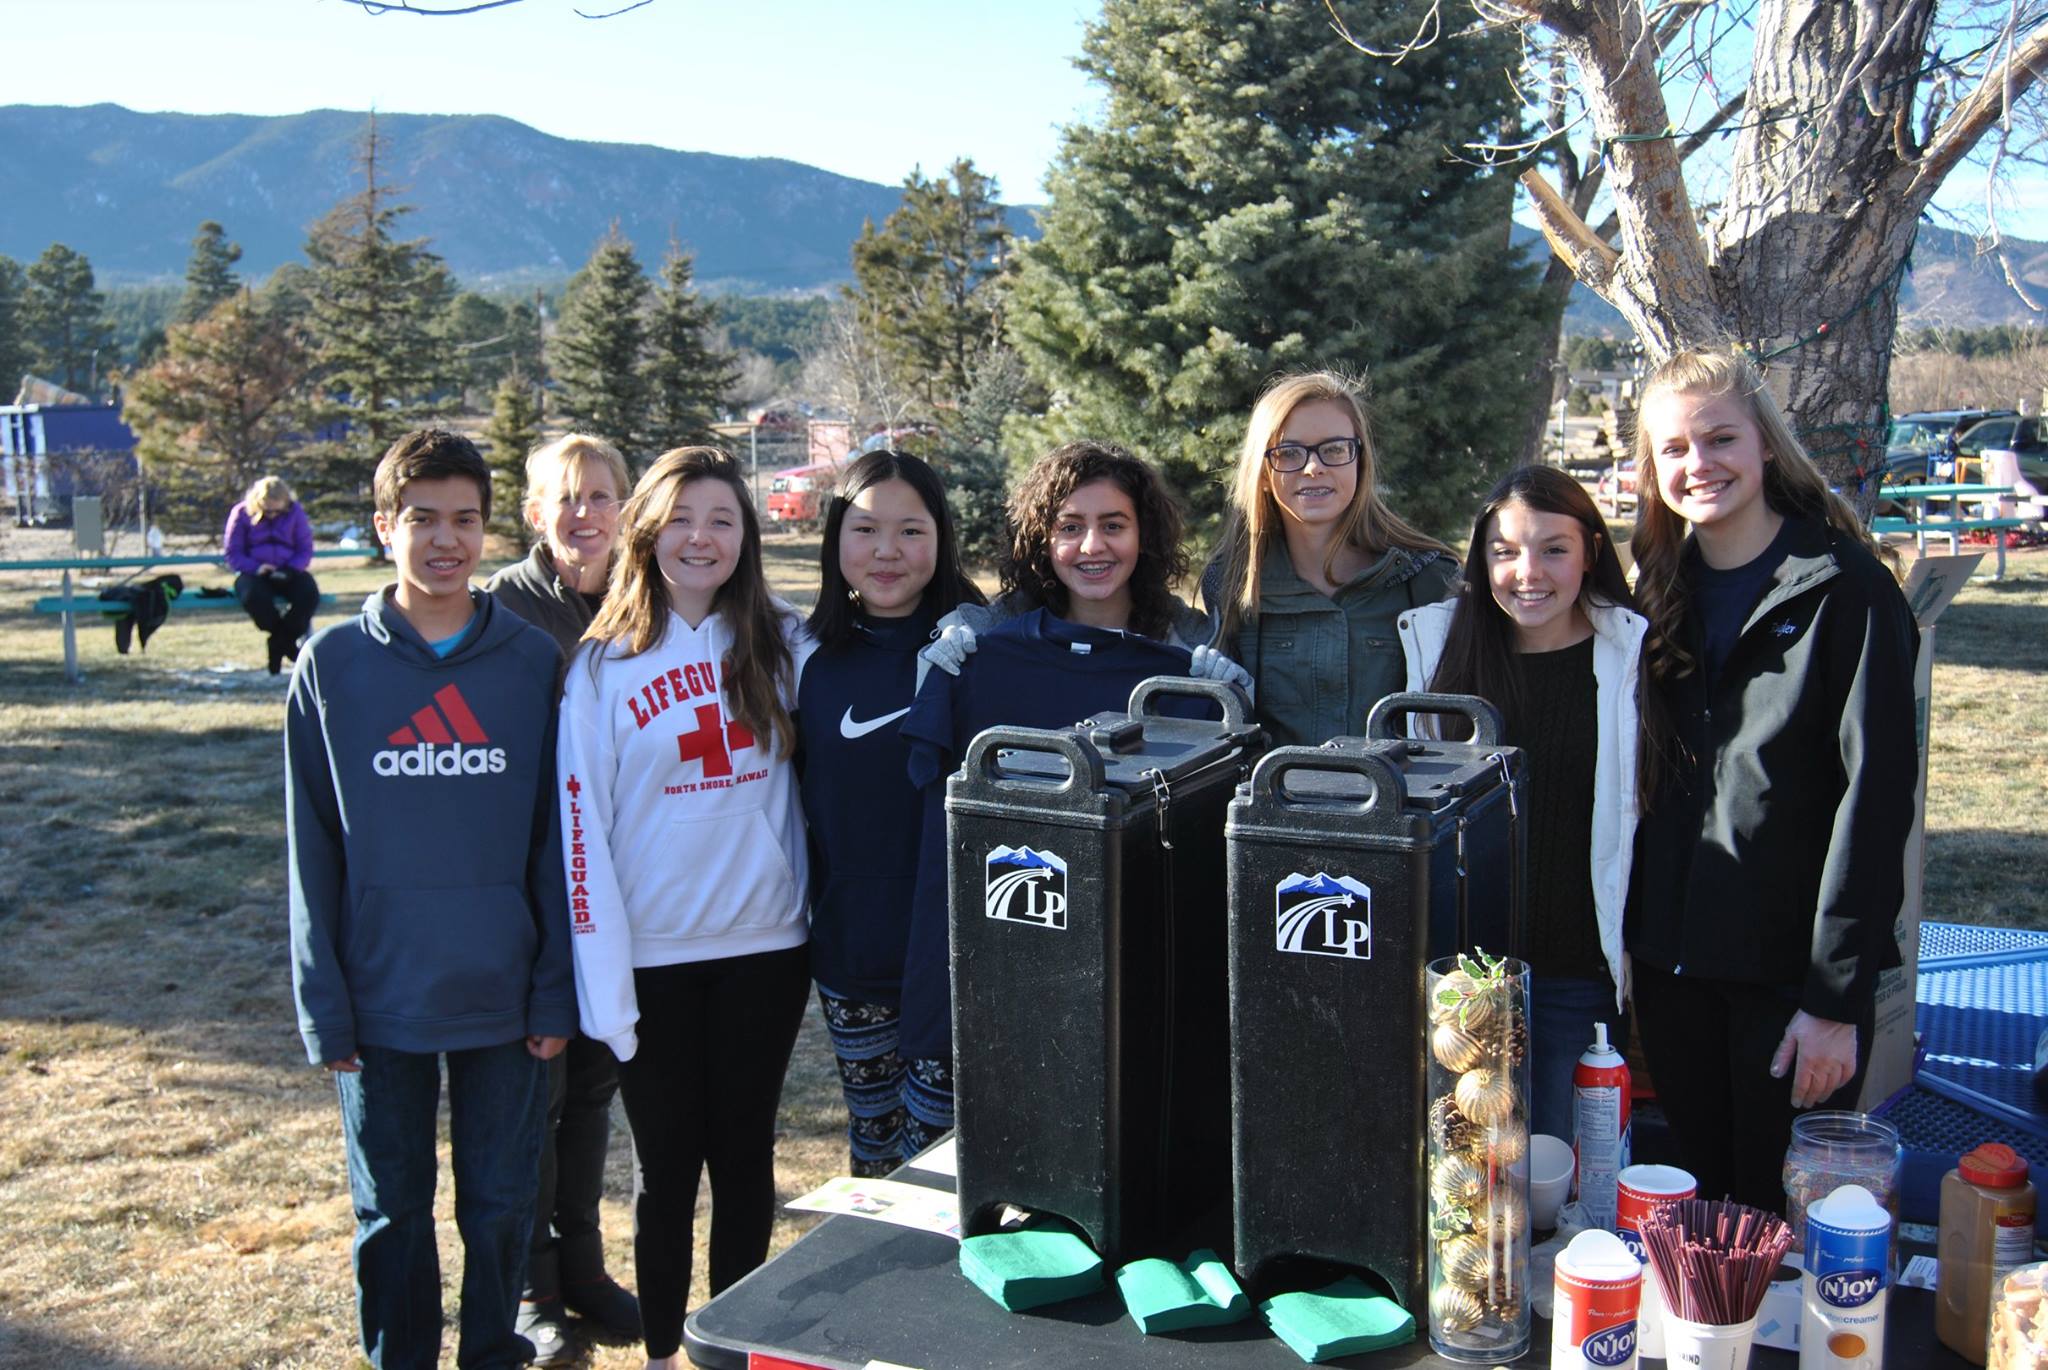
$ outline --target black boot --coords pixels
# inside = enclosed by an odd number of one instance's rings
[[[601,1240],[596,1232],[565,1238],[558,1243],[562,1277],[561,1294],[569,1310],[599,1327],[609,1336],[628,1341],[639,1340],[643,1333],[637,1298],[611,1278],[604,1268]]]

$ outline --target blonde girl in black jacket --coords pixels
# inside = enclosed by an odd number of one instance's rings
[[[1635,444],[1640,508],[1633,544],[1637,604],[1651,623],[1644,656],[1644,797],[1626,924],[1643,1044],[1684,1161],[1701,1188],[1774,1211],[1783,1205],[1780,1171],[1794,1113],[1814,1106],[1853,1107],[1868,1054],[1875,976],[1897,956],[1891,930],[1903,896],[1903,850],[1911,821],[1916,757],[1911,680],[1918,631],[1898,587],[1851,508],[1828,489],[1750,362],[1735,353],[1682,352],[1656,369],[1644,392]]]

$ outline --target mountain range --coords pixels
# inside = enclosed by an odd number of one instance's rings
[[[415,209],[399,226],[405,235],[427,237],[465,285],[558,283],[579,267],[614,220],[652,268],[672,235],[697,254],[697,281],[707,292],[752,294],[822,291],[850,277],[850,246],[866,220],[882,221],[900,202],[900,187],[861,181],[796,162],[563,139],[499,116],[379,115],[383,173]],[[284,116],[142,113],[102,103],[86,107],[0,106],[0,252],[25,263],[59,240],[88,255],[103,285],[175,280],[182,274],[198,222],[217,219],[244,251],[241,269],[257,277],[301,256],[308,224],[361,185],[362,112],[323,110]],[[2035,319],[2006,286],[1994,260],[1977,256],[1969,236],[1925,224],[1902,296],[1902,323],[1975,327]],[[1618,314],[1580,287],[1566,318],[1571,332],[1624,332]],[[2006,240],[2017,274],[2038,294],[2048,294],[2048,243]],[[1545,251],[1535,231],[1517,224],[1514,241],[1534,257]],[[1029,207],[1010,208],[1011,227],[1027,236],[1035,231]]]

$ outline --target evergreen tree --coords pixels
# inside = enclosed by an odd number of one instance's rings
[[[19,262],[0,254],[0,402],[12,402],[24,375],[29,371],[32,363],[32,352],[28,337],[26,311],[26,275]]]
[[[523,534],[527,528],[522,512],[525,484],[525,456],[540,442],[541,414],[534,383],[516,371],[499,382],[494,394],[491,419],[484,430],[486,458],[492,470],[494,523],[507,534]]]
[[[1008,330],[1036,375],[1071,402],[1051,427],[1120,438],[1163,463],[1199,514],[1216,511],[1257,389],[1280,369],[1330,366],[1370,373],[1382,486],[1402,514],[1446,532],[1461,522],[1487,477],[1512,460],[1535,300],[1533,274],[1508,247],[1513,180],[1457,160],[1449,150],[1511,125],[1514,94],[1500,74],[1513,58],[1500,39],[1477,34],[1419,49],[1400,63],[1368,62],[1330,34],[1331,12],[1321,0],[1109,0],[1087,32],[1079,65],[1108,91],[1102,122],[1067,128],[1052,176],[1041,241],[1026,248],[1008,306]],[[1429,6],[1416,0],[1368,6],[1339,4],[1341,16],[1361,39],[1397,48]]]
[[[223,225],[208,219],[200,224],[185,273],[186,287],[175,317],[175,322],[189,324],[203,318],[219,303],[236,295],[242,286],[232,267],[242,256],[241,246],[227,241]]]
[[[52,243],[27,270],[24,314],[35,365],[47,378],[80,393],[96,388],[102,362],[111,363],[112,328],[106,314],[104,297],[96,288],[90,260],[62,243]]]
[[[999,291],[992,285],[1010,239],[994,179],[981,174],[969,159],[960,159],[940,178],[928,180],[917,170],[905,181],[902,203],[878,229],[869,221],[852,248],[855,285],[848,291],[862,303],[861,316],[870,320],[901,387],[917,394],[932,410],[958,401],[968,388],[977,358],[994,342],[997,332]]]
[[[384,147],[372,119],[361,156],[363,189],[337,204],[311,228],[305,251],[312,270],[304,283],[319,394],[313,410],[317,421],[348,424],[348,435],[333,449],[330,485],[336,495],[363,499],[376,461],[393,440],[435,412],[431,396],[444,370],[443,344],[435,329],[453,291],[448,272],[423,239],[401,240],[394,235],[399,220],[411,211],[381,177],[377,163]]]
[[[577,428],[612,441],[631,457],[644,450],[649,416],[648,386],[641,367],[647,336],[645,308],[649,285],[633,248],[614,223],[569,285],[559,326],[550,349],[551,372],[561,385],[559,409]]]
[[[524,375],[536,383],[546,380],[548,374],[545,363],[542,317],[540,307],[541,295],[536,291],[533,298],[515,301],[506,310],[506,352],[511,372]]]
[[[459,391],[461,407],[469,410],[471,392],[490,393],[513,369],[507,312],[501,304],[477,293],[465,291],[455,295],[437,326],[446,373],[443,383]]]
[[[1009,418],[1026,410],[1038,399],[1025,368],[1014,351],[998,346],[983,353],[973,369],[968,386],[948,427],[934,460],[944,475],[947,497],[953,513],[962,557],[989,565],[995,562],[1007,541],[1007,502],[1011,463],[1006,459],[1004,433]]]
[[[715,307],[701,299],[692,286],[693,258],[672,239],[655,290],[649,321],[649,357],[643,372],[648,386],[649,413],[647,439],[650,452],[717,441],[710,425],[718,420],[722,395],[739,378],[733,354],[715,348],[710,338],[718,320]]]
[[[302,425],[297,402],[310,360],[299,332],[263,306],[246,289],[194,323],[170,326],[163,357],[131,379],[123,415],[137,433],[137,450],[152,484],[163,489],[167,499],[216,522],[255,478],[275,468],[286,455]]]

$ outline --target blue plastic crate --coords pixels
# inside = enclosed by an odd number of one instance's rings
[[[1996,962],[1957,966],[1923,965],[1917,988],[1917,1021],[1923,1055],[1917,1078],[1941,1082],[1942,1092],[2029,1131],[2048,1134],[2048,1118],[2042,1117],[2032,1088],[2035,1044],[2048,1024],[2048,950],[2008,952]]]

